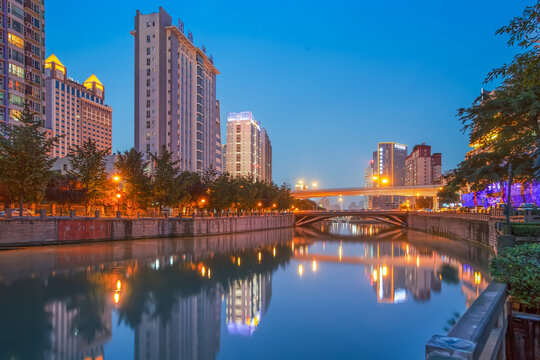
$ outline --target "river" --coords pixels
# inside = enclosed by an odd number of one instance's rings
[[[488,284],[489,251],[470,243],[384,225],[325,222],[316,227],[301,229],[287,229],[219,236],[175,239],[158,239],[28,248],[0,252],[0,359],[114,360],[246,359],[423,359],[425,342],[434,334],[444,334]]]

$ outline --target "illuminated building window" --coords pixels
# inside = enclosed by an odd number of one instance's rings
[[[9,33],[8,34],[8,42],[13,45],[22,49],[24,49],[24,40],[21,38],[13,34]]]

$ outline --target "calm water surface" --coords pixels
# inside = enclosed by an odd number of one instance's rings
[[[0,252],[0,359],[60,359],[64,360],[137,359],[424,359],[424,343],[435,333],[444,333],[487,285],[489,251],[469,244],[422,233],[369,224],[324,223],[317,228],[293,230],[289,229],[192,239],[154,239],[123,242],[37,248]]]

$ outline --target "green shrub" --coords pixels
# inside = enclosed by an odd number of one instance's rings
[[[491,273],[498,281],[506,283],[508,286],[510,296],[515,300],[519,301],[522,305],[534,312],[540,308],[540,244],[535,243],[533,244],[525,244],[503,249],[497,256],[492,259],[490,266]]]
[[[540,224],[512,224],[512,231],[515,236],[532,237],[540,237]]]

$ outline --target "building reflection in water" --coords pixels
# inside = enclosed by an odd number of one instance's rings
[[[466,304],[468,308],[489,283],[484,270],[462,262],[461,257],[466,258],[470,256],[470,246],[462,242],[460,250],[455,241],[429,234],[410,231],[406,232],[398,228],[380,224],[356,224],[325,222],[317,230],[319,234],[336,236],[333,240],[339,243],[336,256],[329,255],[323,246],[321,254],[311,250],[307,256],[310,243],[306,238],[313,234],[312,230],[297,230],[295,259],[316,262],[344,263],[343,262],[364,265],[364,276],[368,278],[376,296],[377,302],[397,304],[406,301],[409,295],[416,301],[424,302],[430,300],[432,292],[441,292],[443,282],[450,284],[460,284],[466,299]],[[363,238],[362,246],[363,254],[353,253],[349,257],[346,253],[347,240],[354,244],[358,244],[358,238]],[[487,251],[478,250],[478,262],[485,266],[488,261]],[[434,243],[440,248],[434,247]],[[302,262],[299,267],[303,267]]]
[[[219,351],[221,337],[226,335],[251,337],[264,321],[272,296],[272,273],[280,267],[287,267],[290,260],[295,259],[294,268],[287,275],[305,277],[324,273],[327,264],[357,264],[358,273],[364,276],[377,302],[398,304],[410,299],[421,302],[429,301],[433,292],[440,292],[445,285],[461,286],[468,307],[488,284],[487,271],[488,256],[482,251],[473,249],[469,245],[430,235],[385,226],[364,224],[324,224],[319,228],[297,229],[294,236],[290,230],[184,240],[165,239],[55,248],[47,252],[23,251],[0,255],[0,320],[0,358],[34,359],[39,358],[54,360],[104,360],[104,345],[113,339],[112,313],[116,311],[120,322],[133,330],[135,360],[156,359],[215,359]],[[224,320],[228,334],[219,334]],[[221,311],[224,302],[225,314]]]
[[[234,335],[251,336],[265,315],[269,305],[272,294],[272,278],[271,274],[254,274],[248,278],[234,281],[229,288],[226,298],[226,320],[228,333]]]

